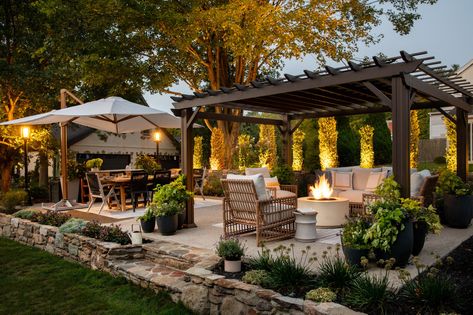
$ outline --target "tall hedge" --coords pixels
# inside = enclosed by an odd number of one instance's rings
[[[386,120],[386,113],[378,113],[374,114],[367,115],[366,124],[371,125],[374,129],[374,136],[373,141],[374,147],[375,165],[390,164],[392,161],[392,141],[391,136]]]
[[[310,172],[320,169],[319,152],[318,129],[318,125],[316,119],[305,119],[299,128],[304,132],[305,136],[303,143],[303,162],[304,160],[303,166],[305,171]]]
[[[355,129],[351,127],[350,122],[350,116],[344,116],[342,117],[337,117],[337,129],[338,133],[337,146],[339,166],[352,166],[360,164],[360,137],[358,133]]]

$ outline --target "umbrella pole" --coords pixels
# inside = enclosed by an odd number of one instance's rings
[[[67,123],[60,123],[61,147],[61,174],[62,182],[61,189],[62,187],[63,196],[62,200],[55,204],[51,207],[47,207],[43,205],[43,208],[56,211],[83,208],[88,207],[83,204],[78,204],[75,200],[71,201],[69,198],[68,181],[68,171],[67,167],[68,161],[68,154],[67,131]],[[66,96],[69,95],[73,99],[82,105],[84,103],[72,93],[65,89],[60,89],[60,105],[61,109],[67,108],[66,100]]]
[[[67,125],[68,124],[64,123],[60,125],[61,133],[61,168],[62,184],[63,200],[69,200],[68,185],[68,175],[67,164],[68,160],[67,139]],[[66,97],[65,90],[61,88],[60,97],[60,101],[61,109],[66,108]]]

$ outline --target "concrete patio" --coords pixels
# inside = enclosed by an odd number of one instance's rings
[[[197,228],[178,230],[174,236],[163,236],[157,232],[144,234],[145,238],[156,241],[168,241],[209,250],[213,252],[216,244],[223,232],[222,200],[218,198],[208,198],[204,200],[199,197],[195,197],[195,221]],[[424,247],[420,255],[421,262],[427,265],[432,265],[436,260],[435,256],[444,257],[465,240],[473,235],[473,226],[471,225],[466,229],[456,229],[444,227],[440,234],[436,235],[429,234]],[[331,247],[330,253],[335,254],[335,244],[340,243],[339,229],[317,229],[317,241],[309,243],[299,242],[293,239],[267,243],[266,247],[273,249],[281,245],[288,246],[293,244],[296,259],[301,257],[301,251],[310,246],[312,252],[317,252],[317,256],[321,257],[324,251]],[[132,224],[139,224],[137,217],[144,213],[144,208],[138,208],[135,213],[131,210],[124,212],[103,210],[100,215],[121,219],[115,223],[128,231]],[[256,256],[261,249],[256,246],[255,234],[241,237],[247,248],[247,256]],[[395,286],[400,284],[396,272],[390,272],[390,279]],[[413,264],[409,264],[406,268],[414,278],[417,274],[417,270]],[[368,269],[371,274],[384,273],[383,269],[372,266]],[[91,213],[98,213],[98,203],[91,208]],[[313,264],[313,268],[317,269],[317,264]]]

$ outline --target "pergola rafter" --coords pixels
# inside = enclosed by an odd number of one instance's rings
[[[393,112],[393,170],[395,178],[400,184],[403,196],[408,196],[410,191],[409,160],[410,109],[432,108],[438,110],[456,123],[458,152],[457,161],[457,174],[465,180],[467,172],[467,114],[471,111],[473,100],[473,85],[449,70],[433,57],[424,52],[410,54],[402,50],[399,56],[387,58],[373,57],[371,62],[357,63],[349,60],[346,66],[335,68],[326,65],[321,71],[304,70],[303,74],[295,75],[285,74],[283,78],[268,77],[262,81],[254,81],[247,85],[236,85],[232,87],[223,87],[217,91],[213,90],[177,97],[173,96],[174,113],[183,119],[182,153],[183,169],[187,177],[188,188],[192,189],[192,123],[198,118],[276,125],[282,134],[284,148],[283,157],[286,163],[292,163],[291,137],[302,119],[387,112]],[[282,119],[269,119],[198,111],[202,107],[219,107],[236,108],[246,111],[267,112],[280,114]],[[193,209],[189,203],[187,225],[193,226]],[[455,107],[456,119],[442,108]],[[293,120],[300,120],[293,125]]]

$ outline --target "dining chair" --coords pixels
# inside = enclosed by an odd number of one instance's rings
[[[204,186],[207,180],[208,175],[208,171],[205,167],[201,170],[194,170],[194,181],[195,187],[194,185],[194,190],[199,190],[204,201],[205,199],[205,197],[203,191]]]
[[[152,183],[148,186],[148,192],[150,196],[150,200],[152,200],[154,195],[154,190],[158,184],[160,185],[164,185],[168,184],[172,181],[171,178],[171,171],[169,170],[166,170],[162,171],[155,171],[153,175],[153,179]]]
[[[102,201],[98,214],[100,214],[106,202],[110,210],[110,203],[109,199],[113,196],[118,206],[120,204],[114,189],[114,185],[109,184],[103,185],[101,181],[98,173],[86,173],[86,178],[89,190],[89,196],[90,202],[87,211],[91,211],[90,210],[96,199],[100,198]]]
[[[129,186],[130,191],[131,201],[133,208],[134,213],[138,204],[138,200],[140,195],[142,195],[144,204],[146,206],[148,202],[148,173],[144,171],[139,171],[131,173],[130,188]]]

